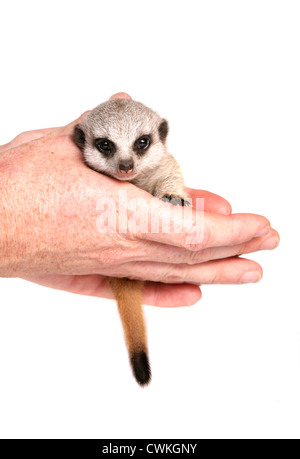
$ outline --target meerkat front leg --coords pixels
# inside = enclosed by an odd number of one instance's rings
[[[169,176],[162,180],[158,182],[156,186],[154,195],[163,201],[171,203],[173,205],[186,206],[190,206],[191,204],[185,196],[183,178],[179,174]]]

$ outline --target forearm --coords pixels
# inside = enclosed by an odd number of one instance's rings
[[[11,211],[14,206],[11,201],[12,197],[8,185],[8,179],[10,174],[9,165],[5,154],[1,154],[0,159],[0,277],[9,277],[10,266],[13,262],[13,254],[12,245],[17,238],[12,237],[15,236],[15,227],[16,223],[12,217],[12,213]]]
[[[22,147],[15,149],[0,155],[0,277],[17,277],[25,274],[29,271],[27,265],[27,260],[30,260],[37,244],[37,239],[34,234],[34,230],[35,222],[38,218],[34,211],[30,197],[30,184],[27,180],[23,181],[19,179],[22,174],[22,163],[17,162],[21,159],[17,157],[23,154]]]
[[[17,208],[18,203],[16,197],[16,195],[11,188],[10,177],[12,176],[13,172],[9,158],[7,154],[2,153],[0,157],[0,277],[11,277],[16,269],[20,261],[22,251],[20,245],[18,231],[19,233],[19,227],[18,216],[20,213]]]

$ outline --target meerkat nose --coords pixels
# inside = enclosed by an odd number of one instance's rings
[[[130,161],[123,161],[123,162],[119,164],[119,169],[122,174],[131,173],[133,170],[133,163],[130,159]]]

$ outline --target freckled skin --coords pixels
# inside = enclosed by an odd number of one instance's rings
[[[82,161],[81,151],[74,145],[72,137],[73,130],[76,123],[46,136],[5,150],[5,146],[0,149],[0,170],[2,170],[0,184],[0,207],[1,211],[0,238],[0,276],[5,277],[14,277],[56,275],[88,275],[97,273],[106,276],[126,276],[129,270],[132,277],[140,276],[140,271],[135,269],[136,260],[160,259],[161,250],[164,245],[127,234],[121,238],[114,234],[99,234],[96,224],[98,215],[97,202],[107,195],[117,203],[120,187],[127,191],[128,199],[141,197],[150,204],[151,196],[127,182],[118,182],[88,169]],[[159,279],[159,274],[151,273],[147,280]],[[173,245],[168,247],[171,253],[176,252],[177,248]],[[163,213],[165,205],[162,203],[160,212]],[[189,251],[184,251],[183,256],[189,255]]]

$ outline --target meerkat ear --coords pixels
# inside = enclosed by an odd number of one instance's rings
[[[164,118],[161,123],[158,130],[159,132],[159,136],[161,141],[163,142],[165,141],[169,131],[169,127],[168,123]]]
[[[85,135],[79,124],[77,125],[76,125],[74,130],[73,139],[78,147],[81,149],[83,149],[85,145]]]

